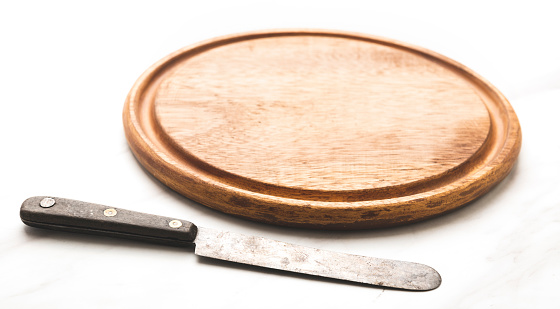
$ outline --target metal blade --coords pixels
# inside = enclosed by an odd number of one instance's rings
[[[429,290],[437,288],[441,282],[440,274],[432,268],[422,264],[377,258],[334,252],[301,246],[259,237],[251,236],[199,227],[197,236],[195,240],[195,254],[202,256],[235,262],[300,273],[388,287],[412,290]]]

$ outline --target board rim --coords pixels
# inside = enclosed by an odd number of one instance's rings
[[[342,31],[307,29],[281,29],[249,32],[224,36],[208,40],[180,49],[157,62],[141,75],[134,85],[126,99],[123,115],[125,134],[130,147],[135,156],[148,172],[169,187],[187,197],[217,210],[256,221],[289,226],[330,229],[360,229],[392,226],[415,222],[442,214],[464,205],[485,193],[502,180],[512,169],[520,150],[521,142],[521,131],[517,117],[507,99],[491,84],[468,68],[455,61],[427,49],[376,36]],[[434,188],[416,194],[375,200],[333,201],[293,198],[239,188],[218,178],[200,174],[193,170],[158,152],[162,148],[143,128],[143,124],[154,121],[149,112],[140,110],[142,103],[148,95],[146,89],[153,85],[162,71],[189,54],[193,55],[213,47],[254,38],[287,35],[314,35],[353,38],[381,44],[410,51],[452,68],[467,77],[496,101],[505,112],[490,117],[500,117],[507,124],[501,145],[491,160],[483,164],[477,171],[444,186]],[[484,148],[493,141],[487,141],[483,144]]]

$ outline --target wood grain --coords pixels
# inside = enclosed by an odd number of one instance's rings
[[[123,115],[126,135],[133,152],[150,173],[175,190],[205,205],[231,214],[269,223],[316,228],[349,229],[384,227],[422,220],[454,209],[480,196],[507,175],[517,157],[521,142],[519,123],[509,103],[494,87],[460,64],[427,50],[388,40],[359,34],[327,31],[298,30],[258,32],[222,37],[185,48],[161,60],[141,76],[129,94]]]

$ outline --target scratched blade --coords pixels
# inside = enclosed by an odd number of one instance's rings
[[[197,236],[195,240],[195,254],[207,257],[263,267],[362,283],[380,286],[412,290],[431,290],[437,288],[441,282],[441,278],[437,271],[430,267],[422,264],[340,253],[301,246],[259,237],[251,236],[199,227]]]

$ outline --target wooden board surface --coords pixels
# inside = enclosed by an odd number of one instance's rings
[[[331,229],[353,229],[383,227],[418,221],[455,209],[483,194],[507,175],[516,160],[521,144],[521,133],[516,115],[507,101],[494,87],[460,64],[430,51],[385,39],[351,33],[309,30],[256,32],[218,38],[182,49],[158,62],[142,75],[129,94],[124,111],[125,132],[131,149],[144,167],[165,184],[184,195],[205,205],[230,214],[272,224]]]

